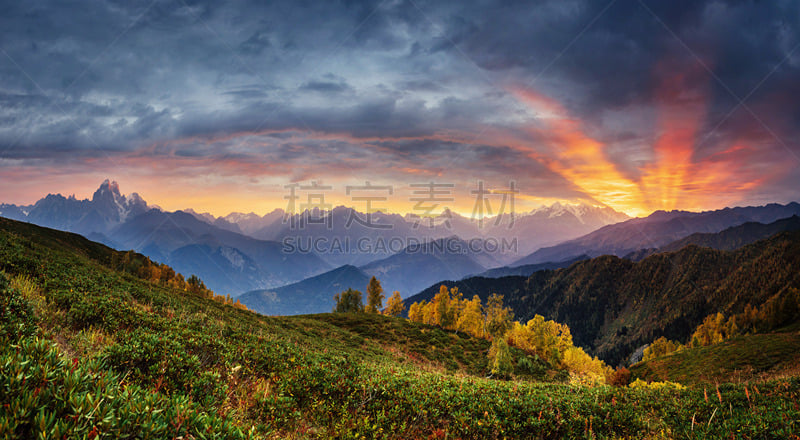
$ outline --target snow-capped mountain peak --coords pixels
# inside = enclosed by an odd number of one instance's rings
[[[121,194],[118,183],[107,178],[94,193],[91,202],[93,206],[107,222],[112,224],[124,222],[129,217],[145,212],[147,209],[147,203],[136,193],[131,194],[129,198]]]
[[[557,201],[551,205],[544,205],[533,210],[525,214],[518,215],[519,218],[528,215],[538,215],[549,218],[558,218],[566,215],[570,215],[574,217],[581,223],[585,224],[606,223],[615,223],[629,219],[627,215],[605,206],[596,206],[585,203],[568,204]]]

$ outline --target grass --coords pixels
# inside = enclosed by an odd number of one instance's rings
[[[0,437],[24,439],[42,437],[79,438],[455,438],[788,438],[800,429],[800,380],[792,378],[760,383],[757,388],[726,384],[709,400],[701,388],[580,386],[558,383],[566,378],[536,365],[517,370],[513,381],[487,379],[486,341],[401,319],[374,315],[332,314],[291,317],[264,317],[189,292],[146,281],[113,269],[114,251],[71,234],[0,219]],[[516,349],[512,354],[517,362],[526,355]]]
[[[797,376],[800,372],[800,334],[796,331],[789,332],[784,330],[779,332],[741,336],[710,346],[693,348],[677,352],[645,362],[640,362],[630,368],[634,376],[648,380],[664,380],[697,385],[726,382],[749,382],[788,376]]]

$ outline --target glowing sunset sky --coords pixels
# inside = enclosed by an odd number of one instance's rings
[[[396,192],[377,207],[399,212],[412,211],[410,184],[434,181],[455,184],[453,208],[469,215],[475,202],[470,193],[481,179],[497,190],[514,180],[519,191],[517,211],[557,201],[601,203],[635,216],[661,209],[701,210],[800,200],[800,4],[796,1],[637,1],[439,2],[413,1],[225,2],[176,0],[92,1],[0,2],[0,203],[30,204],[50,192],[89,197],[105,177],[118,181],[124,193],[137,192],[149,202],[170,210],[188,208],[224,215],[232,211],[264,213],[286,205],[284,184],[320,181],[333,186],[328,202],[364,208],[345,193],[345,185],[392,185]]]

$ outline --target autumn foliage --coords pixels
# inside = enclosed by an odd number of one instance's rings
[[[168,265],[155,262],[148,257],[132,251],[117,253],[112,256],[111,267],[157,284],[194,293],[200,296],[247,311],[247,307],[238,300],[234,300],[228,295],[218,295],[206,287],[202,280],[194,274],[186,278]]]
[[[387,302],[387,307],[383,310],[383,314],[389,316],[399,316],[405,309],[405,305],[399,292],[395,290],[392,295]]]
[[[492,374],[496,377],[508,377],[513,369],[513,360],[508,347],[520,348],[527,355],[545,362],[554,368],[569,370],[577,381],[594,383],[604,381],[610,370],[603,362],[590,356],[579,347],[574,346],[569,327],[537,315],[526,323],[512,321],[512,311],[503,305],[503,296],[495,294],[491,295],[484,306],[477,294],[470,300],[465,300],[457,287],[449,288],[442,284],[439,291],[430,302],[422,301],[411,304],[409,311],[409,320],[437,326],[445,329],[465,332],[473,336],[494,341],[489,356]]]
[[[719,312],[706,317],[701,324],[697,326],[690,339],[685,345],[675,341],[669,340],[662,336],[655,340],[643,351],[643,362],[691,347],[700,347],[714,345],[736,336],[771,331],[793,322],[800,318],[800,290],[793,288],[789,288],[771,298],[760,307],[756,308],[748,303],[742,312],[727,317]]]

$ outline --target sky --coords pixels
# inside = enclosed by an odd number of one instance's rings
[[[49,192],[89,197],[106,177],[117,181],[124,193],[134,192],[165,209],[191,208],[223,216],[232,211],[264,213],[287,206],[288,185],[325,185],[325,201],[365,209],[364,196],[385,196],[372,207],[397,212],[414,212],[415,184],[432,183],[450,185],[443,204],[465,214],[473,211],[478,183],[495,192],[515,186],[517,211],[559,201],[608,206],[633,216],[674,209],[699,210],[800,200],[800,3],[796,1],[564,0],[542,1],[280,1],[99,0],[22,2],[1,0],[0,5],[0,203],[30,204]],[[391,193],[351,190],[366,184],[392,187]],[[495,213],[501,200],[493,194]]]

